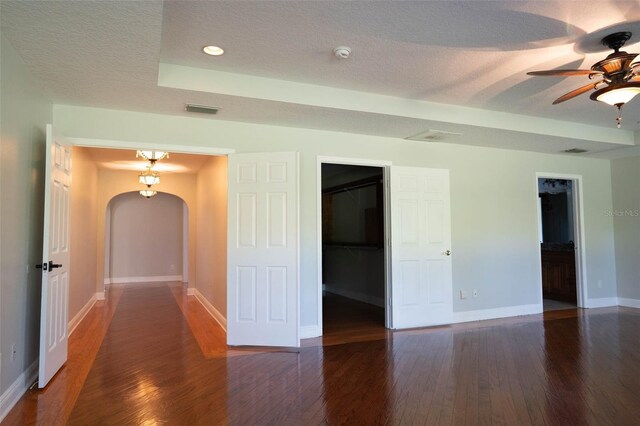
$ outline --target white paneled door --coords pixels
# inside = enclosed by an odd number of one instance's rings
[[[228,268],[227,293],[227,341],[229,345],[299,346],[299,288],[298,185],[298,166],[297,153],[272,153],[233,154],[228,157]]]
[[[408,328],[450,323],[452,316],[451,234],[450,219],[449,170],[392,166],[390,179],[392,250],[392,328]]]
[[[59,137],[54,135],[51,124],[46,127],[46,162],[44,215],[43,263],[37,266],[42,269],[41,314],[39,364],[39,387],[43,388],[67,360],[68,328],[68,297],[70,250],[69,232],[71,169],[71,147]]]

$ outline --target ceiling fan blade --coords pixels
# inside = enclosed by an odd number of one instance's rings
[[[603,83],[603,79],[599,81],[590,83],[586,85],[567,93],[556,99],[552,104],[555,105],[563,102],[573,98],[584,93],[594,89],[601,83]]]
[[[588,70],[578,69],[574,69],[570,70],[554,70],[536,71],[528,72],[527,75],[536,76],[574,76],[596,74],[602,74],[601,71]]]

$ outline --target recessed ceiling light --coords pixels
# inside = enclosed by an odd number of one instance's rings
[[[223,54],[224,50],[220,47],[212,45],[208,45],[208,46],[203,47],[203,52],[209,55],[215,56],[219,56]]]

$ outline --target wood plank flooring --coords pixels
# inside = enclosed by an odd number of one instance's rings
[[[19,401],[1,423],[5,425],[52,425],[65,424],[69,416],[104,338],[114,314],[122,293],[122,287],[114,286],[107,301],[98,301],[81,322],[69,339],[68,359],[65,365],[54,377],[44,390],[30,390]]]
[[[323,337],[303,340],[302,346],[324,346],[364,341],[386,339],[391,336],[392,331],[385,328],[385,309],[336,295],[325,291],[323,298]]]
[[[182,298],[179,287],[163,284],[114,287],[109,301],[96,307],[71,337],[69,362],[44,391],[29,391],[2,424],[150,424],[192,425],[199,424],[459,424],[638,425],[640,417],[640,310],[625,308],[556,311],[539,315],[400,332],[388,332],[384,337],[352,342],[344,336],[328,345],[313,345],[290,352],[242,352],[243,356],[231,356],[220,345],[220,330],[214,330],[207,313],[191,305],[192,297]]]

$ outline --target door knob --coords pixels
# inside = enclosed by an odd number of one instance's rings
[[[450,256],[451,254],[451,250],[447,250],[443,253],[447,256]]]
[[[57,264],[53,263],[50,259],[49,263],[48,261],[49,271],[53,270],[53,269],[62,267],[62,265],[61,264]]]
[[[62,267],[62,265],[53,263],[54,262],[50,260],[48,263],[38,264],[35,267],[39,269],[43,269],[45,271],[50,271],[54,269]]]

